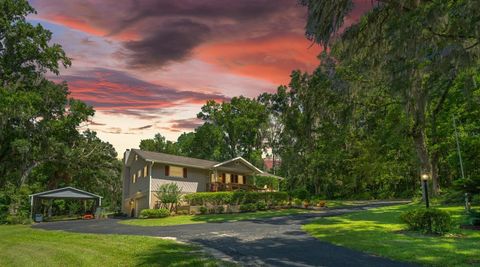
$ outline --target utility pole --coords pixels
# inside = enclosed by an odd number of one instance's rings
[[[463,181],[465,178],[463,164],[460,147],[459,139],[456,125],[455,116],[452,114],[453,125],[454,129],[456,142],[457,152],[459,159],[460,166],[462,178]],[[468,213],[470,209],[469,197],[468,193],[465,193],[465,209]]]

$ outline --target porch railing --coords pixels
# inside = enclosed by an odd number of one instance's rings
[[[213,192],[224,191],[233,191],[237,190],[254,191],[262,191],[263,189],[264,188],[259,188],[253,185],[248,184],[228,183],[214,182],[210,182],[212,183],[207,183],[207,191]]]

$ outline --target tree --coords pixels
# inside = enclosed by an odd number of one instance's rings
[[[58,75],[61,67],[68,67],[71,63],[60,45],[51,43],[52,33],[39,25],[31,25],[24,17],[36,11],[24,0],[0,0],[0,184],[3,197],[0,197],[0,207],[8,207],[8,211],[0,208],[0,212],[7,212],[14,214],[29,207],[25,200],[27,195],[34,190],[45,190],[60,185],[78,184],[85,188],[101,189],[114,199],[113,195],[118,193],[118,181],[119,167],[115,152],[109,144],[100,141],[93,132],[80,132],[81,125],[94,115],[94,109],[82,102],[68,97],[69,93],[66,82],[57,84],[46,79],[45,74],[49,72]]]
[[[178,154],[178,149],[175,143],[169,140],[165,140],[167,139],[159,133],[157,133],[153,139],[147,139],[141,140],[140,145],[140,149],[148,151],[159,152],[170,154]]]
[[[230,158],[240,156],[244,157],[255,165],[259,166],[263,163],[261,159],[262,145],[263,137],[261,134],[266,126],[268,121],[268,114],[264,105],[255,100],[241,96],[232,98],[230,102],[226,102],[218,103],[212,100],[208,101],[202,108],[202,112],[198,113],[197,117],[218,127],[222,132],[222,136],[227,149],[227,152]]]
[[[415,146],[421,172],[431,173],[433,178],[434,192],[439,191],[437,154],[435,150],[436,142],[437,116],[442,110],[445,98],[453,82],[462,71],[478,63],[480,36],[477,25],[480,18],[480,6],[476,0],[452,1],[377,1],[376,7],[361,18],[359,22],[347,27],[344,33],[337,38],[345,17],[353,6],[352,1],[322,1],[305,0],[301,2],[309,8],[306,30],[307,37],[325,46],[331,46],[333,54],[341,63],[354,69],[356,74],[351,81],[358,85],[365,84],[380,83],[387,87],[391,96],[399,99],[402,103],[410,125],[409,133]],[[426,129],[429,123],[434,131],[428,139]]]
[[[222,131],[219,127],[207,122],[202,125],[196,128],[194,133],[194,137],[192,141],[191,148],[191,152],[190,156],[203,159],[218,161],[223,161],[229,159],[229,155],[223,136]]]

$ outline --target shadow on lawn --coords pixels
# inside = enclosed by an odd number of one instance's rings
[[[137,255],[136,259],[137,263],[136,266],[205,266],[218,266],[217,261],[214,259],[206,256],[201,252],[199,248],[192,246],[187,246],[183,244],[173,243],[168,244],[162,244],[158,245],[153,249],[148,250]]]
[[[400,214],[406,210],[414,208],[416,206],[404,206],[371,211],[363,213],[350,214],[340,217],[315,220],[305,227],[309,233],[323,240],[353,248],[398,259],[409,260],[414,259],[425,264],[439,266],[447,266],[476,264],[480,263],[480,250],[477,245],[480,244],[480,234],[458,229],[454,230],[451,235],[443,236],[431,236],[400,230],[399,227],[403,228],[399,219]]]

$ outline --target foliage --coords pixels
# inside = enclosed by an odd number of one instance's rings
[[[263,163],[261,159],[262,144],[263,138],[260,131],[266,127],[268,119],[268,114],[266,108],[262,104],[255,100],[241,96],[239,97],[234,97],[228,102],[217,103],[217,102],[210,100],[202,107],[202,111],[198,113],[197,117],[207,122],[219,127],[222,132],[222,137],[229,157],[232,158],[242,156],[253,164],[261,167]]]
[[[190,205],[212,206],[227,205],[238,205],[245,204],[256,203],[260,201],[264,201],[267,205],[272,206],[276,206],[280,205],[288,200],[288,194],[284,192],[248,192],[236,191],[234,192],[204,192],[194,193],[188,194],[184,196],[185,200],[189,202]]]
[[[162,218],[170,216],[170,210],[165,208],[161,208],[159,209],[143,209],[140,213],[140,217],[143,218]]]
[[[155,193],[163,208],[173,211],[177,204],[180,202],[181,198],[181,191],[182,189],[175,183],[168,183],[166,184],[162,184]]]
[[[175,144],[171,141],[167,140],[166,139],[165,137],[158,133],[153,139],[145,139],[141,140],[140,145],[139,144],[140,149],[148,151],[159,152],[170,154],[178,154],[178,149]]]
[[[292,196],[302,201],[308,200],[310,198],[309,193],[306,189],[302,188],[298,188],[300,189],[297,189],[292,192]]]
[[[256,203],[256,209],[262,211],[268,210],[267,209],[268,207],[265,201],[262,200]]]
[[[257,186],[259,188],[264,188],[264,186],[268,186],[266,187],[270,189],[276,190],[278,189],[280,185],[280,182],[278,178],[267,176],[254,176],[253,179],[255,182],[255,186]]]
[[[204,206],[201,206],[199,209],[200,214],[207,214],[208,210],[208,208]]]
[[[243,212],[253,212],[257,210],[257,206],[253,203],[248,203],[246,204],[241,204],[239,208],[240,211]]]
[[[69,66],[71,62],[60,45],[52,43],[52,33],[41,26],[32,24],[24,17],[35,12],[26,0],[2,0],[0,4],[0,175],[0,195],[0,218],[6,218],[6,212],[13,216],[24,217],[22,211],[29,208],[25,196],[25,191],[34,192],[70,185],[104,195],[105,203],[114,207],[120,204],[120,166],[113,147],[97,138],[95,133],[90,131],[80,131],[94,114],[94,110],[84,103],[69,97],[69,91],[66,83],[55,83],[46,79],[46,74],[59,74],[60,68]]]
[[[403,222],[406,223],[409,230],[418,231],[425,234],[444,234],[448,232],[452,229],[452,222],[450,214],[447,212],[439,209],[431,208],[420,208],[404,212],[400,217]]]
[[[447,100],[453,99],[451,91],[456,91],[455,84],[460,80],[465,80],[463,91],[468,92],[479,87],[474,81],[476,74],[472,69],[478,67],[480,36],[478,29],[478,21],[479,5],[477,0],[455,1],[383,1],[370,11],[363,15],[359,21],[350,25],[339,38],[334,38],[342,27],[344,19],[351,9],[353,0],[338,3],[331,1],[302,1],[309,9],[307,28],[307,36],[325,46],[331,46],[331,51],[342,67],[351,74],[347,79],[356,92],[374,90],[382,86],[386,96],[399,104],[406,119],[406,129],[415,150],[417,161],[415,165],[422,172],[431,173],[433,180],[433,192],[438,193],[440,188],[439,167],[441,163],[439,147],[442,133],[441,121],[443,116],[450,115],[445,109]]]
[[[469,214],[467,216],[467,224],[470,225],[476,226],[480,226],[480,212],[474,210],[470,210]]]

